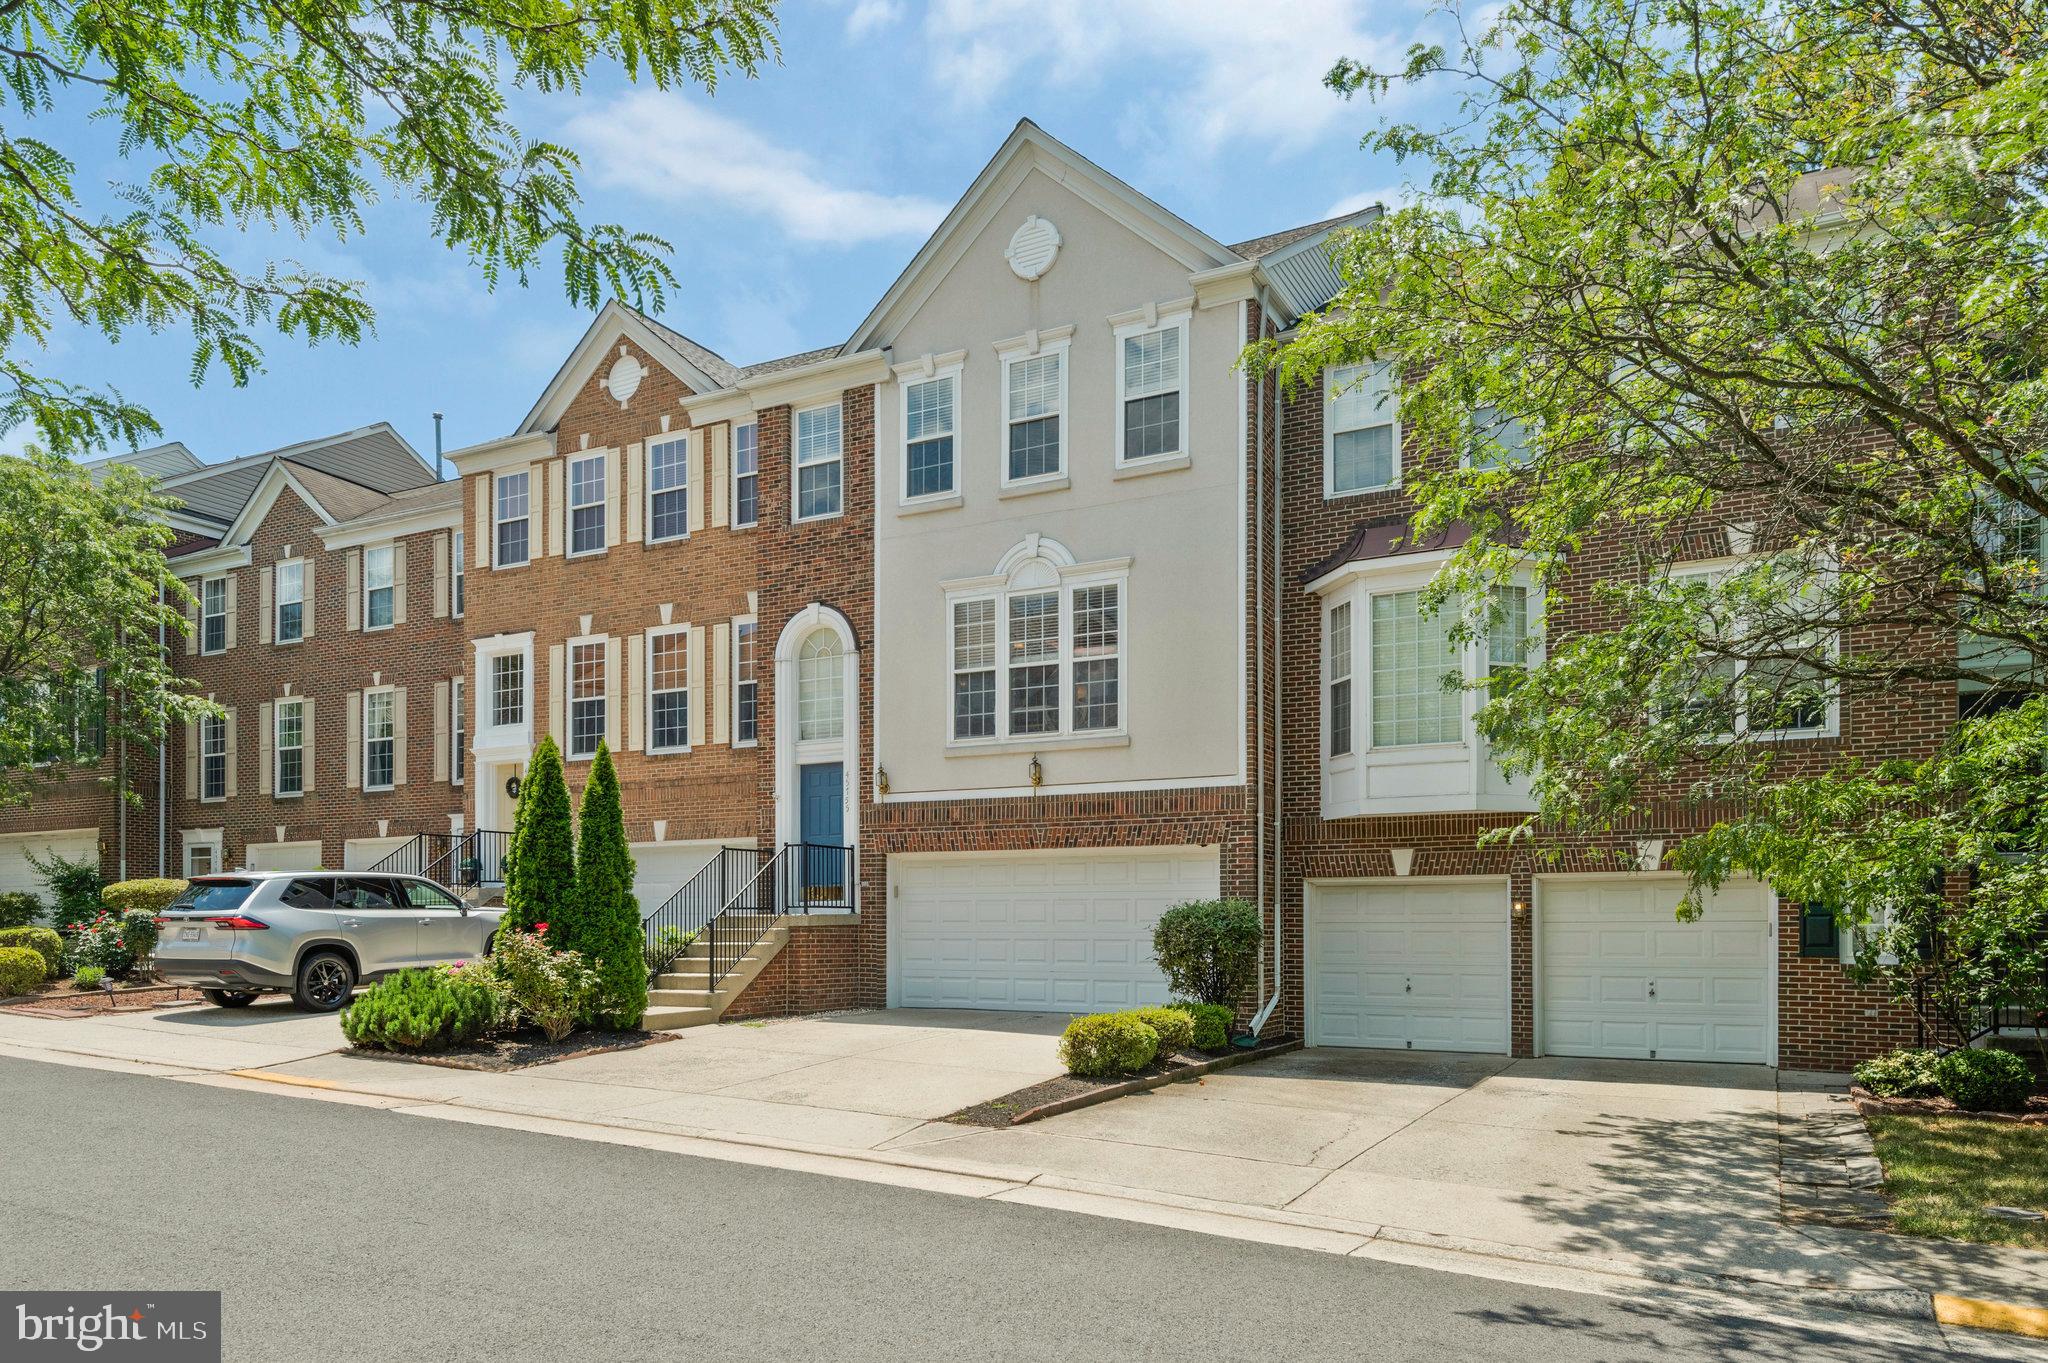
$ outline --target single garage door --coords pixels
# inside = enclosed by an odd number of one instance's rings
[[[372,870],[383,860],[413,841],[411,836],[349,839],[345,841],[343,870]]]
[[[1673,915],[1682,887],[1674,880],[1615,879],[1539,881],[1541,1050],[1554,1055],[1758,1063],[1770,1062],[1771,897],[1765,887],[1751,882],[1732,883],[1711,899],[1698,922],[1678,922]]]
[[[312,870],[321,867],[322,843],[316,840],[295,841],[247,844],[245,856],[249,869],[269,871]]]
[[[1160,914],[1175,903],[1219,894],[1218,856],[1214,850],[1190,848],[1140,852],[1042,853],[1003,857],[891,857],[887,873],[893,893],[887,910],[897,1006],[1076,1012],[1111,1010],[1167,1000],[1167,985],[1153,958],[1150,936]]]
[[[30,863],[29,856],[46,861],[54,854],[68,860],[98,862],[98,829],[86,828],[38,833],[0,836],[0,892],[28,892],[48,901],[49,895],[40,875]]]
[[[1509,1045],[1509,893],[1504,882],[1444,885],[1309,886],[1306,936],[1309,1042],[1324,1045],[1506,1053]]]
[[[742,845],[737,841],[730,844],[710,842],[643,843],[631,845],[631,853],[635,862],[635,891],[644,915],[660,907],[714,857],[722,845]]]

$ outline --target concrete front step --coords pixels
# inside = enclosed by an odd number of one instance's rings
[[[647,1030],[675,1030],[718,1022],[720,1010],[707,1007],[688,1007],[650,1006],[643,1016],[641,1026]]]
[[[656,988],[649,991],[650,1006],[701,1007],[714,1007],[725,1001],[711,990]]]
[[[769,930],[760,942],[734,962],[715,990],[707,988],[708,945],[700,941],[694,944],[653,981],[649,996],[650,1006],[642,1025],[649,1030],[669,1030],[715,1022],[787,943],[789,934],[787,925],[779,924]]]

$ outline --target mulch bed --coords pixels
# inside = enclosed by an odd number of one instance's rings
[[[504,1072],[520,1070],[596,1054],[628,1050],[676,1039],[673,1032],[626,1031],[580,1031],[553,1043],[537,1032],[524,1032],[435,1053],[402,1053],[352,1048],[344,1054],[366,1059],[426,1064],[466,1070]]]
[[[0,999],[0,1011],[29,1016],[50,1017],[75,1017],[118,1012],[139,1012],[200,1002],[202,997],[198,990],[186,987],[148,983],[120,985],[111,993],[102,989],[74,990],[69,980],[47,982],[37,993]]]
[[[1065,1074],[948,1115],[944,1120],[956,1124],[996,1128],[1008,1127],[1183,1078],[1198,1079],[1206,1071],[1297,1049],[1301,1043],[1291,1037],[1271,1037],[1248,1049],[1234,1048],[1214,1055],[1196,1051],[1177,1053],[1130,1074],[1089,1078]]]
[[[1890,1115],[1909,1115],[1965,1118],[2031,1125],[2048,1125],[2048,1094],[2037,1093],[2030,1098],[2024,1113],[1973,1111],[1959,1108],[1947,1098],[1940,1096],[1920,1098],[1880,1097],[1859,1086],[1851,1085],[1850,1094],[1859,1112],[1865,1116]]]

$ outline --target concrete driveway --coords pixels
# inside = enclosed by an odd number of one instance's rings
[[[283,995],[266,995],[246,1009],[222,1009],[203,1002],[158,1010],[100,1014],[73,1018],[33,1017],[0,1012],[0,1046],[68,1053],[207,1072],[264,1067],[324,1053],[346,1045],[336,1015],[302,1013]]]

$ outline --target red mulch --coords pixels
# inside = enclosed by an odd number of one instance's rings
[[[426,1064],[459,1069],[506,1072],[614,1051],[628,1050],[675,1039],[674,1032],[620,1031],[576,1031],[560,1041],[551,1042],[538,1032],[527,1031],[436,1052],[405,1053],[353,1047],[344,1053],[358,1058]]]
[[[2048,1125],[2048,1094],[2037,1093],[2029,1099],[2025,1110],[2021,1113],[1987,1112],[1961,1109],[1947,1098],[1937,1096],[1920,1098],[1880,1097],[1859,1086],[1852,1086],[1849,1092],[1861,1115],[1916,1115],[1967,1118],[2032,1125]]]

